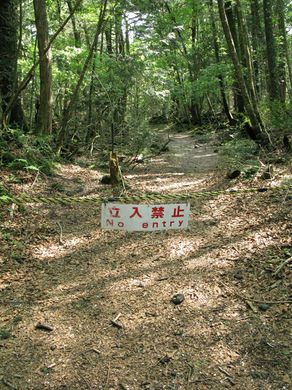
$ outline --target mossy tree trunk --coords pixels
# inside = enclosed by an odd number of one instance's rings
[[[1,125],[6,126],[15,125],[21,128],[26,128],[25,120],[21,104],[20,98],[16,99],[13,105],[8,109],[9,104],[16,88],[17,88],[17,35],[18,29],[17,2],[14,0],[2,0],[0,3],[0,109]]]
[[[233,64],[238,83],[238,86],[242,95],[246,114],[249,118],[251,125],[247,130],[250,137],[256,140],[260,143],[265,143],[270,142],[269,138],[266,132],[263,124],[261,118],[256,102],[253,102],[250,95],[251,92],[248,90],[248,86],[244,78],[244,73],[237,52],[229,25],[225,10],[224,4],[224,0],[218,0],[218,4],[220,16],[221,21],[228,48]]]
[[[271,100],[280,100],[279,76],[277,69],[277,62],[276,43],[275,36],[273,31],[274,27],[273,17],[274,17],[272,8],[273,2],[272,0],[263,0],[264,21],[265,27],[266,46],[266,50],[268,69],[268,92]]]

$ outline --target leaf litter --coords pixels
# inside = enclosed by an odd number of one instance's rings
[[[288,389],[291,385],[289,366],[291,355],[290,331],[291,275],[291,245],[290,204],[283,194],[263,194],[221,195],[197,199],[192,204],[192,216],[187,230],[150,233],[130,233],[118,231],[102,231],[99,226],[100,206],[93,204],[68,206],[31,204],[13,212],[6,206],[1,208],[0,299],[0,388],[25,390],[136,389],[160,390],[165,389]],[[218,157],[212,145],[200,145],[188,134],[180,134],[173,137],[167,154],[154,158],[125,175],[131,190],[152,191],[171,193],[230,188],[235,183],[239,188],[263,185],[261,179],[251,179],[244,182],[227,180],[218,164]],[[102,172],[71,164],[60,167],[56,175],[44,178],[31,176],[22,182],[9,185],[14,192],[26,191],[32,194],[81,196],[90,194],[108,197],[109,189],[99,183]],[[1,172],[2,180],[7,179],[8,172]],[[280,172],[276,180],[281,180]]]

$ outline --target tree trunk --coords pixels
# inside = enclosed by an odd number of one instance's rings
[[[253,65],[255,81],[255,87],[257,95],[260,97],[262,92],[262,84],[261,75],[262,77],[261,71],[263,67],[262,64],[264,63],[263,54],[263,48],[262,44],[264,40],[263,37],[263,33],[261,19],[259,0],[251,0],[250,8],[251,16],[251,34],[253,54]]]
[[[209,10],[211,22],[213,41],[214,50],[216,63],[219,64],[220,62],[219,48],[218,41],[218,37],[213,8],[213,0],[209,0]],[[224,79],[223,75],[220,74],[218,77],[220,91],[223,110],[228,120],[230,125],[234,125],[234,119],[231,114],[226,96],[225,92]]]
[[[251,55],[251,49],[247,30],[240,0],[236,0],[237,10],[238,27],[239,35],[239,39],[241,42],[242,53],[245,59],[244,63],[246,68],[246,79],[251,98],[253,105],[256,104],[256,99],[257,101],[255,87],[254,74]]]
[[[277,67],[276,50],[276,46],[275,37],[273,31],[273,21],[272,4],[272,0],[263,0],[264,20],[265,25],[266,47],[267,58],[268,70],[268,89],[269,95],[271,100],[276,100],[280,99],[279,79],[278,76]]]
[[[108,54],[111,55],[113,54],[112,34],[112,22],[110,19],[109,22],[107,24],[105,31],[106,45]]]
[[[46,0],[33,0],[35,15],[35,20],[37,32],[37,36],[40,71],[40,89],[39,108],[37,112],[36,123],[35,125],[37,134],[47,135],[52,133],[52,80],[51,57],[51,50],[46,50],[49,43],[48,26],[46,6]]]
[[[276,10],[278,22],[279,36],[280,37],[279,42],[279,65],[280,87],[280,97],[282,102],[284,103],[286,98],[286,64],[287,64],[289,83],[290,81],[290,89],[292,89],[292,77],[291,60],[289,55],[289,51],[287,37],[285,18],[285,8],[283,0],[276,0]]]
[[[76,21],[73,10],[74,8],[71,0],[67,0],[67,3],[70,14],[72,14],[72,18],[71,19],[73,32],[75,45],[76,48],[81,48],[81,35],[77,28]]]
[[[238,37],[238,33],[237,29],[234,9],[233,4],[232,2],[228,0],[229,1],[224,1],[224,6],[232,38],[237,54],[239,62],[241,63],[241,56],[239,42]],[[235,80],[233,86],[234,103],[234,107],[237,113],[243,113],[244,111],[244,106],[243,97],[240,91],[239,84],[238,86],[238,81],[235,77]]]
[[[197,25],[196,15],[194,7],[195,4],[193,4],[192,15],[192,28],[191,26],[192,34],[192,55],[190,56],[189,50],[187,46],[184,38],[179,28],[177,28],[177,21],[175,16],[171,9],[169,4],[164,0],[164,5],[174,25],[173,30],[177,37],[181,45],[181,51],[186,61],[187,66],[188,70],[189,82],[192,83],[196,80],[197,68],[195,52]],[[197,102],[192,93],[190,97],[189,110],[192,124],[197,125],[202,125],[201,112],[201,105]]]
[[[89,143],[94,138],[96,131],[96,123],[93,123],[93,109],[92,111],[93,106],[94,86],[94,81],[96,69],[96,63],[95,59],[97,51],[97,44],[94,48],[92,63],[91,71],[90,84],[89,92],[88,107],[87,128],[86,138],[86,143]]]
[[[249,136],[259,142],[268,142],[264,134],[264,127],[260,115],[258,111],[257,106],[253,106],[251,101],[250,96],[244,77],[242,67],[239,60],[235,46],[230,29],[224,6],[224,0],[218,0],[218,4],[221,22],[226,39],[231,58],[234,66],[238,82],[239,87],[244,101],[246,112],[249,117],[252,126],[248,130]]]
[[[124,16],[125,30],[125,49],[126,55],[130,56],[130,46],[129,29],[129,25],[126,13]]]
[[[11,126],[15,125],[21,128],[26,128],[26,125],[22,108],[20,98],[16,99],[13,104],[9,108],[9,103],[17,87],[17,27],[18,23],[16,1],[14,0],[6,0],[4,1],[0,1],[0,79],[0,111],[1,125],[5,127],[11,125]]]

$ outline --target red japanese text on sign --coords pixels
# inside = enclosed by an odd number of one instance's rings
[[[136,216],[140,218],[143,218],[139,211],[139,207],[133,207],[133,212],[131,216],[130,214],[130,218],[134,218]]]
[[[180,205],[177,206],[177,207],[173,209],[173,212],[172,217],[175,218],[180,218],[184,217],[184,211],[185,211],[183,207],[182,209]]]
[[[114,208],[109,208],[110,215],[114,218],[120,218],[120,208],[116,207],[112,207]]]
[[[112,229],[130,231],[158,231],[172,229],[183,229],[188,226],[188,222],[190,210],[190,204],[163,204],[153,205],[137,204],[103,203],[102,206],[101,227],[105,229]]]
[[[159,207],[153,207],[152,210],[151,218],[163,218],[164,216],[164,212],[165,208],[161,206]]]

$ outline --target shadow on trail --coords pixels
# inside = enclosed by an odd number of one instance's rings
[[[150,234],[102,231],[97,227],[100,217],[99,207],[85,205],[70,207],[54,206],[28,209],[29,224],[21,226],[19,237],[25,237],[25,228],[30,229],[28,237],[30,248],[24,261],[18,265],[11,257],[4,266],[6,281],[1,292],[1,328],[10,329],[11,336],[0,341],[0,375],[15,388],[31,390],[141,389],[214,390],[232,387],[236,389],[285,389],[289,367],[287,320],[287,306],[283,304],[272,305],[265,311],[261,311],[256,303],[248,304],[247,299],[284,300],[288,295],[288,286],[282,273],[281,278],[272,277],[267,264],[271,259],[283,256],[280,245],[289,240],[286,226],[288,219],[288,205],[270,202],[269,195],[261,194],[260,198],[247,195],[242,199],[222,195],[194,201],[189,229]],[[199,181],[204,176],[186,178],[194,183],[189,187],[198,190],[204,185],[204,190],[214,189],[216,182]],[[47,333],[34,329],[38,321],[50,324],[54,330]],[[185,299],[181,305],[176,306],[170,302],[173,294],[183,292]],[[168,170],[165,175],[173,180],[181,177],[177,173],[170,177]],[[117,327],[112,321],[117,318],[121,326]],[[57,221],[62,224],[62,236],[58,228]],[[37,226],[41,214],[43,226]],[[161,191],[161,182],[157,181],[157,186]],[[143,180],[134,178],[139,185]]]

